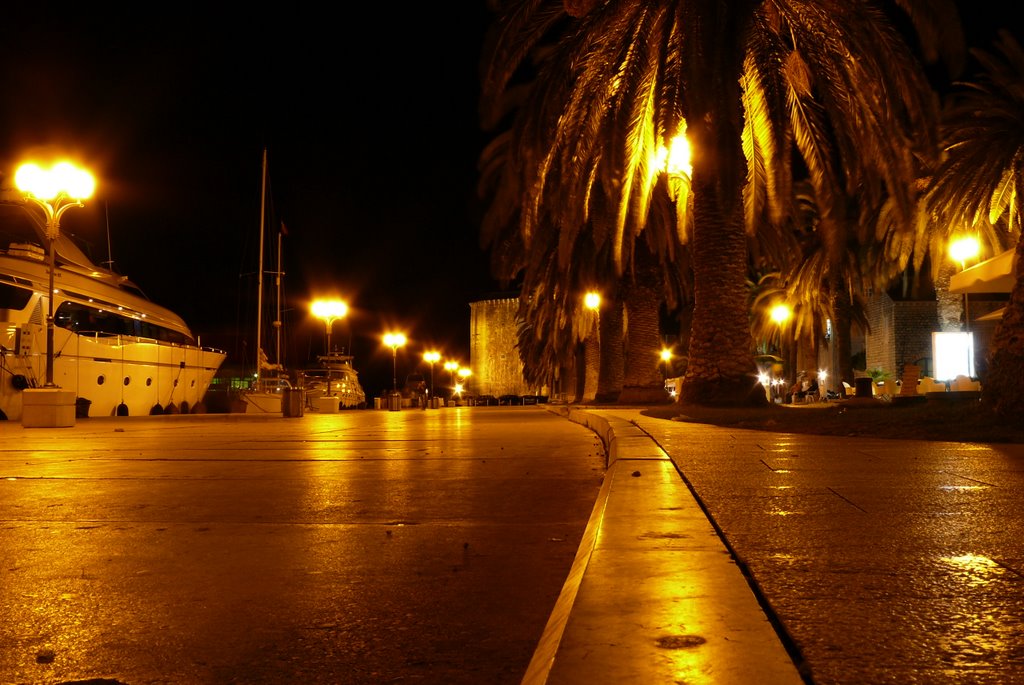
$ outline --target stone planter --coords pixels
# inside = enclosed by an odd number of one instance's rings
[[[65,391],[58,388],[33,388],[22,391],[23,408],[22,413],[22,425],[27,428],[38,427],[74,427],[76,420],[76,393],[71,391]]]

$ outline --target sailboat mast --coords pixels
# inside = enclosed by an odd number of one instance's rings
[[[278,229],[277,238],[277,268],[275,272],[276,296],[276,317],[273,323],[276,338],[275,353],[275,364],[281,364],[281,337],[282,289],[282,265],[281,261],[282,239],[282,233]]]
[[[257,297],[256,338],[256,380],[258,381],[261,375],[262,327],[264,256],[264,234],[266,202],[267,164],[267,151],[264,147],[262,159],[260,208],[259,242],[257,276]]]

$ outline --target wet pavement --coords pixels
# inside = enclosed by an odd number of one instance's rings
[[[46,684],[105,678],[108,685],[256,683],[519,683],[569,569],[602,482],[605,462],[594,434],[561,418],[530,407],[484,413],[470,408],[393,412],[368,410],[289,418],[223,415],[83,419],[73,428],[41,429],[0,421],[0,683]]]
[[[106,677],[117,683],[520,683],[562,684],[802,682],[815,685],[881,683],[1024,684],[1024,445],[983,445],[769,433],[647,418],[637,408],[465,407],[413,412],[368,411],[290,418],[222,416],[81,420],[71,429],[28,429],[0,423],[0,683],[55,683]],[[596,421],[613,428],[595,433],[580,425]]]
[[[634,422],[668,453],[798,651],[799,665],[807,681],[818,684],[913,683],[1024,684],[1024,445],[991,445],[780,434],[645,418],[639,412],[615,411],[614,415]]]

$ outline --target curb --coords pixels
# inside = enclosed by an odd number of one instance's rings
[[[593,685],[598,683],[671,682],[759,683],[766,685],[804,685],[802,677],[741,571],[668,456],[655,442],[633,423],[611,413],[564,408],[551,410],[594,431],[605,445],[608,469],[574,562],[523,679],[522,685]]]

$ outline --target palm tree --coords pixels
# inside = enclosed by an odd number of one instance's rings
[[[547,51],[516,123],[513,163],[522,193],[520,227],[527,241],[543,226],[560,231],[568,244],[597,215],[608,230],[594,237],[609,244],[617,273],[623,274],[629,245],[647,226],[652,191],[663,169],[657,167],[658,151],[684,130],[695,152],[692,163],[693,229],[688,246],[693,265],[694,309],[687,369],[680,400],[708,404],[745,404],[765,401],[754,376],[746,279],[749,259],[745,215],[758,216],[757,203],[768,204],[776,221],[783,222],[794,149],[799,153],[818,193],[864,183],[863,196],[879,203],[884,196],[895,197],[904,218],[912,215],[910,194],[917,158],[934,153],[936,105],[920,62],[876,3],[868,0],[803,1],[695,0],[556,2],[552,0],[511,0],[505,3],[483,83],[483,103],[498,102],[534,47],[543,44]],[[937,46],[955,49],[961,41],[951,1],[901,0],[927,51]]]
[[[1019,382],[1024,376],[1024,267],[1024,240],[1020,240],[1022,211],[1024,200],[1024,53],[1010,34],[1001,31],[995,43],[999,56],[977,49],[971,51],[982,67],[981,73],[952,94],[944,117],[942,142],[945,158],[935,174],[928,195],[928,204],[945,225],[968,227],[986,223],[1002,223],[1011,235],[1016,235],[1016,279],[1004,314],[996,328],[986,376],[983,382],[983,402],[1001,416],[1011,421],[1024,422],[1024,394],[1020,393]]]

